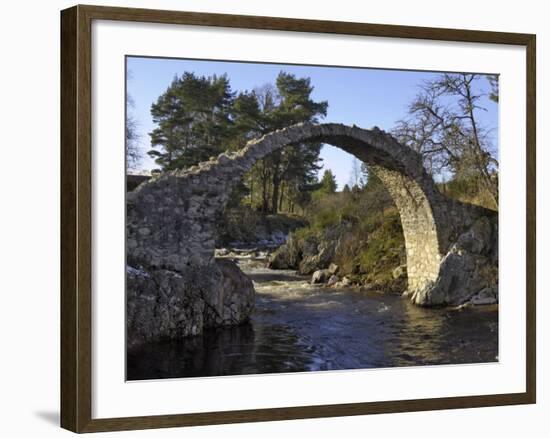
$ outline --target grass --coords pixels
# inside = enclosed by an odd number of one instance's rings
[[[333,261],[339,266],[340,274],[348,277],[355,283],[375,285],[377,289],[402,292],[406,286],[406,279],[393,279],[393,270],[405,262],[405,243],[399,214],[392,200],[381,184],[353,193],[337,193],[326,195],[315,200],[306,211],[309,226],[301,228],[293,232],[294,238],[303,241],[312,238],[322,240],[326,229],[345,223],[339,236],[339,243]]]
[[[493,210],[496,210],[494,201],[487,190],[482,187],[478,179],[471,178],[467,179],[453,180],[449,182],[437,184],[441,193],[451,198],[462,202],[469,203]]]
[[[304,211],[304,216],[278,215],[264,216],[244,206],[228,210],[222,236],[232,236],[233,240],[245,240],[255,233],[250,230],[292,230],[294,240],[299,242],[314,241],[318,243],[327,238],[327,231],[337,230],[339,243],[332,261],[339,266],[339,274],[347,276],[355,283],[366,284],[378,290],[393,292],[403,292],[407,286],[406,275],[395,279],[392,274],[396,268],[406,263],[405,243],[399,213],[393,201],[379,179],[372,177],[364,189],[345,193],[341,192],[316,196]],[[462,180],[437,185],[443,194],[452,198],[490,208],[494,203],[485,191],[479,187],[479,182],[472,180]]]

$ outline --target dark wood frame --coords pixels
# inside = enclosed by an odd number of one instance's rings
[[[90,432],[265,421],[387,413],[536,403],[536,249],[535,245],[536,191],[535,113],[536,109],[536,35],[526,34],[341,22],[265,17],[89,6],[80,5],[61,11],[61,426],[75,432]],[[467,42],[502,44],[525,46],[527,55],[527,137],[527,240],[526,251],[527,257],[526,392],[504,394],[327,405],[170,415],[92,419],[92,387],[91,250],[91,179],[92,175],[91,136],[91,20],[112,20],[276,30]]]

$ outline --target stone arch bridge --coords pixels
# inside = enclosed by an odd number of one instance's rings
[[[454,305],[463,303],[481,292],[487,294],[487,288],[494,284],[495,270],[498,262],[496,253],[497,227],[496,214],[492,211],[451,200],[440,193],[431,177],[424,169],[420,155],[399,143],[390,135],[376,128],[369,130],[338,124],[312,124],[306,123],[285,128],[251,141],[239,152],[227,152],[189,169],[169,172],[144,183],[127,195],[127,261],[129,265],[149,272],[159,270],[175,272],[192,282],[199,281],[197,275],[188,276],[189,272],[200,272],[212,281],[201,287],[206,290],[214,284],[212,279],[220,276],[214,260],[216,218],[223,210],[233,187],[256,162],[272,152],[282,147],[307,141],[321,142],[341,148],[364,162],[382,181],[393,198],[400,214],[406,245],[408,284],[408,294],[413,302],[420,305]]]

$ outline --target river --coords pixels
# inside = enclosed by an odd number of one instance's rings
[[[147,345],[127,355],[127,379],[131,380],[332,370],[387,367],[498,362],[498,305],[459,309],[426,309],[415,306],[398,296],[359,291],[353,288],[333,289],[309,284],[309,278],[297,275],[294,271],[270,270],[265,267],[265,260],[242,256],[237,260],[242,270],[253,279],[257,293],[255,311],[249,323],[237,327],[207,331],[203,335],[176,341],[157,342]]]

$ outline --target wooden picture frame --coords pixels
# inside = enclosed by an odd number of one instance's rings
[[[536,35],[525,34],[325,21],[267,17],[88,6],[80,5],[61,11],[61,427],[76,432],[90,432],[281,420],[478,407],[536,403],[536,326],[535,243],[536,193],[535,189],[536,87],[535,73]],[[92,66],[91,27],[93,20],[105,20],[287,31],[476,43],[486,43],[526,47],[526,67],[527,86],[526,101],[527,189],[526,304],[526,392],[519,393],[325,405],[185,414],[92,419],[92,276],[91,272],[92,222],[92,158],[91,154],[92,112],[91,70]]]

